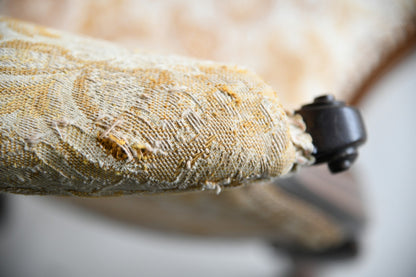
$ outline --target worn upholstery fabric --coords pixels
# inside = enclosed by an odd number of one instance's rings
[[[374,70],[393,52],[414,34],[416,6],[415,0],[341,0],[337,1],[327,0],[310,1],[306,0],[292,1],[270,0],[208,0],[204,1],[184,0],[164,1],[126,0],[0,0],[0,13],[56,28],[116,42],[131,49],[137,48],[162,54],[176,54],[247,66],[252,69],[277,91],[282,102],[288,107],[295,108],[323,93],[333,93],[338,99],[351,100]]]
[[[219,192],[224,187],[240,185],[250,180],[277,177],[313,161],[311,154],[313,149],[311,137],[305,133],[305,127],[300,116],[287,114],[278,101],[276,93],[257,76],[244,68],[170,56],[134,53],[107,43],[62,33],[8,18],[0,18],[0,51],[1,59],[0,90],[0,189],[9,192],[37,194],[73,194],[91,196],[137,193],[215,189]]]
[[[117,42],[132,49],[137,48],[153,52],[168,54],[172,53],[225,62],[240,64],[250,67],[277,91],[282,103],[289,107],[296,108],[322,93],[334,93],[338,99],[353,101],[371,77],[395,53],[415,37],[415,0],[379,1],[344,0],[340,1],[322,0],[318,1],[220,0],[201,1],[185,0],[166,1],[100,0],[0,0],[0,13],[53,27]],[[279,242],[283,245],[320,251],[337,246],[350,239],[357,237],[356,226],[362,226],[365,211],[358,182],[348,174],[329,176],[325,170],[310,169],[300,172],[302,186],[291,186],[293,190],[286,189],[279,181],[251,185],[224,191],[219,194],[201,192],[91,199],[81,198],[69,198],[74,202],[114,218],[140,226],[195,235],[228,237],[259,237]]]

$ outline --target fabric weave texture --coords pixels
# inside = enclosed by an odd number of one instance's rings
[[[214,189],[219,192],[222,187],[241,185],[251,180],[281,176],[298,167],[312,162],[312,142],[300,117],[287,112],[278,102],[276,93],[255,74],[241,67],[179,57],[133,52],[109,43],[68,34],[4,17],[0,19],[0,123],[0,190],[18,193],[94,196],[138,193]]]

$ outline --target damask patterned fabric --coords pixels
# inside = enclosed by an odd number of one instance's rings
[[[114,41],[131,49],[138,48],[157,53],[185,55],[212,60],[230,62],[250,67],[279,93],[279,98],[286,107],[297,108],[302,103],[309,102],[316,95],[330,92],[340,99],[350,101],[358,95],[369,79],[393,53],[415,37],[416,5],[415,0],[379,1],[344,0],[340,1],[322,0],[318,1],[222,0],[199,1],[187,0],[164,1],[102,0],[0,0],[0,10],[2,14],[16,17],[56,28]],[[357,184],[350,175],[332,177],[315,170],[301,172],[301,184],[287,189],[281,180],[273,182],[263,182],[224,191],[218,195],[211,193],[200,193],[149,195],[91,199],[83,198],[71,198],[70,200],[120,220],[161,230],[204,236],[241,237],[261,237],[291,247],[320,251],[338,246],[357,236],[357,228],[362,226],[365,211]],[[58,138],[63,135],[71,117],[63,121],[59,118],[51,132]],[[114,122],[105,117],[106,125],[98,131],[102,131]],[[117,146],[114,151],[105,152],[124,156]],[[107,140],[107,146],[115,145]]]
[[[250,180],[280,176],[312,161],[311,153],[313,149],[311,137],[304,132],[305,127],[299,115],[287,114],[278,101],[276,93],[257,76],[244,68],[170,56],[134,53],[107,43],[66,34],[7,18],[0,18],[0,52],[1,58],[0,93],[0,164],[0,189],[8,192],[50,194],[72,194],[93,196],[150,192],[215,189],[219,192],[224,187],[240,185]]]
[[[278,92],[282,103],[291,108],[298,108],[300,103],[304,103],[323,93],[333,93],[338,99],[349,100],[361,91],[362,84],[383,61],[415,33],[416,11],[416,4],[414,0],[341,0],[337,1],[325,0],[312,1],[308,0],[292,1],[270,0],[208,0],[204,1],[184,0],[166,1],[162,0],[63,0],[0,0],[0,14],[15,17],[46,26],[116,42],[131,49],[139,49],[160,54],[175,54],[247,66],[255,72]]]

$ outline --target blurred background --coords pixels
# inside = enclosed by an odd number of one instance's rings
[[[287,107],[296,108],[323,93],[334,93],[337,98],[359,105],[368,128],[369,139],[352,171],[360,187],[356,196],[367,218],[366,226],[362,234],[359,254],[354,259],[330,261],[314,270],[317,276],[415,276],[416,235],[416,183],[414,159],[416,151],[413,145],[416,135],[414,120],[416,113],[413,108],[416,98],[416,39],[415,34],[416,2],[410,0],[388,1],[269,1],[110,1],[0,0],[0,14],[10,16],[59,29],[112,41],[129,48],[166,54],[175,54],[244,65],[256,72],[276,89],[281,100]],[[231,239],[183,235],[148,229],[99,216],[91,211],[55,198],[32,196],[7,195],[0,227],[0,276],[209,276],[285,276],[293,261],[283,252],[276,252],[262,237]]]

